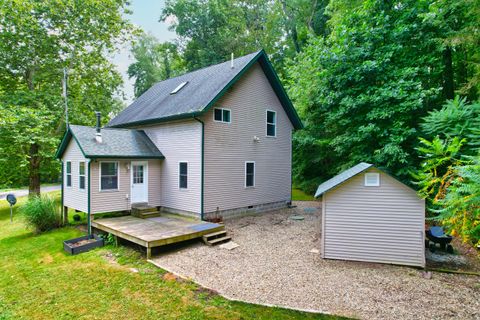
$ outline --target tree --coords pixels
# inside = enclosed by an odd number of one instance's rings
[[[135,82],[134,87],[135,97],[138,97],[151,87],[155,83],[183,73],[185,71],[184,62],[177,49],[176,45],[168,42],[160,44],[154,36],[142,33],[138,37],[132,45],[131,53],[136,61],[128,67],[128,74],[130,78],[135,78]]]
[[[229,58],[232,52],[236,56],[244,55],[264,48],[269,55],[278,72],[282,75],[285,63],[289,58],[293,58],[302,48],[311,34],[323,35],[327,33],[325,9],[328,0],[277,0],[273,1],[253,0],[242,1],[212,0],[199,1],[191,0],[168,0],[161,16],[162,21],[173,16],[175,22],[171,27],[179,37],[179,43],[188,71],[193,70],[223,61]]]
[[[435,30],[431,24],[426,23],[420,14],[429,12],[428,1],[409,1],[397,3],[369,0],[354,8],[347,6],[343,14],[329,10],[337,23],[329,26],[331,31],[327,38],[319,37],[312,38],[288,69],[289,81],[289,91],[306,125],[306,129],[295,135],[294,154],[294,179],[312,191],[318,181],[322,181],[344,169],[362,161],[372,162],[409,182],[409,170],[418,164],[415,148],[419,129],[419,119],[441,102],[442,76],[443,69],[441,49],[432,38]],[[337,5],[333,2],[331,6],[340,10],[345,7]]]
[[[69,68],[69,93],[70,119],[79,124],[92,122],[94,110],[98,110],[107,115],[119,108],[121,104],[115,97],[121,78],[107,58],[107,54],[113,51],[118,43],[124,41],[129,33],[130,25],[122,16],[126,11],[126,0],[109,0],[100,2],[92,0],[80,1],[69,0],[57,1],[48,1],[3,1],[0,10],[0,113],[2,117],[0,131],[0,147],[6,156],[1,163],[0,174],[12,183],[23,183],[28,175],[29,194],[38,194],[40,190],[40,180],[42,172],[52,176],[58,176],[59,168],[52,158],[54,150],[65,127],[61,83],[64,68]]]
[[[480,103],[467,103],[466,98],[457,97],[453,100],[448,101],[441,109],[430,112],[428,116],[423,118],[422,129],[427,138],[420,138],[421,145],[418,149],[422,161],[418,169],[412,174],[419,189],[419,195],[426,199],[428,213],[431,218],[445,225],[452,232],[461,236],[466,241],[480,242],[480,208],[478,204],[480,193],[480,149],[478,141],[480,140]]]

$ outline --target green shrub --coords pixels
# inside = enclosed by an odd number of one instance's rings
[[[31,198],[23,205],[21,210],[26,220],[27,225],[35,228],[36,232],[42,232],[50,230],[61,226],[61,220],[60,207],[52,197],[46,196],[36,196]]]
[[[74,216],[73,214],[73,220],[77,222],[81,220],[81,216],[79,214],[75,214]]]

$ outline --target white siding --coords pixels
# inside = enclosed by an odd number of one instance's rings
[[[127,165],[130,164],[130,160],[121,160],[107,159],[103,160],[99,159],[91,162],[91,186],[92,184],[91,193],[91,213],[95,214],[96,213],[110,212],[130,210],[130,191],[131,187],[130,182],[130,172],[127,168]],[[113,161],[118,161],[119,169],[119,182],[118,180],[119,190],[108,190],[100,191],[100,162],[104,161],[108,162]]]
[[[151,206],[161,206],[161,165],[163,160],[149,160],[148,163],[148,204]]]
[[[161,206],[165,207],[199,214],[201,210],[201,125],[197,120],[190,120],[171,122],[142,128],[165,157],[161,165]],[[188,189],[179,189],[179,162],[188,161]]]
[[[215,107],[231,109],[231,123],[213,122],[213,107],[202,119],[205,123],[205,213],[216,211],[217,206],[220,210],[226,210],[281,201],[291,201],[291,138],[293,127],[281,104],[264,73],[260,65],[256,63],[217,103]],[[276,131],[276,137],[266,137],[266,109],[276,111],[277,122]],[[245,161],[255,161],[255,188],[245,188]],[[254,142],[254,136],[260,137],[260,142]],[[161,152],[165,151],[160,147]]]
[[[88,212],[88,203],[87,205],[88,197],[87,190],[88,186],[87,167],[87,163],[85,163],[85,189],[79,189],[79,162],[87,160],[83,155],[78,145],[74,139],[71,139],[64,153],[62,158],[64,169],[64,175],[63,179],[64,189],[64,206],[84,212]],[[71,188],[66,186],[66,162],[71,160],[72,184]]]
[[[413,190],[386,174],[373,168],[365,172],[380,172],[380,187],[364,187],[364,172],[356,176],[323,195],[324,211],[322,242],[322,253],[325,258],[421,266],[425,266],[424,241],[424,217],[425,207],[424,200],[420,199]]]
[[[91,166],[91,179],[92,183],[91,196],[91,213],[98,213],[131,210],[131,169],[128,170],[128,165],[131,168],[131,160],[99,159],[101,160],[92,161]],[[161,201],[160,170],[162,160],[148,160],[148,206],[161,206]],[[111,191],[100,191],[99,163],[103,161],[118,161],[119,165],[119,190]],[[147,161],[147,160],[135,159],[134,161]]]

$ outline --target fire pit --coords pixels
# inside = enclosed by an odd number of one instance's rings
[[[89,235],[81,237],[64,241],[64,250],[70,254],[75,255],[80,253],[89,251],[95,248],[104,246],[104,240],[98,236],[94,235],[88,236]]]

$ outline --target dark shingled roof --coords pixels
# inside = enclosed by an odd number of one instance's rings
[[[98,143],[95,138],[97,128],[77,125],[70,125],[56,153],[56,158],[61,158],[72,136],[78,144],[82,152],[86,158],[143,158],[147,159],[154,158],[164,159],[163,155],[148,137],[143,130],[127,129],[104,128],[101,130],[102,138],[102,143]]]
[[[279,80],[264,51],[262,50],[233,60],[235,68],[231,68],[231,62],[229,61],[194,71],[180,76],[156,83],[116,117],[109,122],[108,127],[124,127],[155,123],[164,121],[198,116],[207,111],[255,62],[259,62],[295,128],[300,130],[303,126],[293,106]],[[185,86],[175,94],[170,93],[183,82],[188,82]]]

